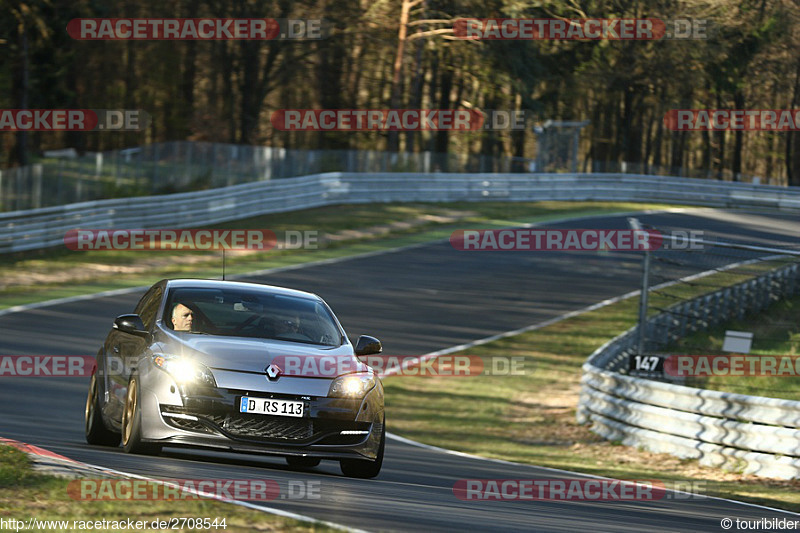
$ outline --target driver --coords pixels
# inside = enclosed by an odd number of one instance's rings
[[[175,331],[191,331],[193,320],[193,311],[184,305],[179,303],[173,309],[171,320]]]

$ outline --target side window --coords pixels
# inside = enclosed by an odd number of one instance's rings
[[[136,311],[140,316],[145,326],[148,331],[153,326],[161,299],[162,295],[162,290],[160,287],[156,287],[144,296],[137,306]]]
[[[140,315],[142,309],[147,301],[149,300],[153,292],[155,292],[156,288],[151,288],[141,297],[136,306],[133,312]]]

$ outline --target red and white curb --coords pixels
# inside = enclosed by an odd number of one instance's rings
[[[183,491],[207,499],[212,499],[222,502],[236,505],[250,509],[309,523],[316,524],[352,533],[367,533],[363,530],[357,529],[337,523],[321,520],[271,507],[257,505],[247,502],[223,497],[219,495],[171,484],[162,480],[156,480],[148,477],[80,462],[58,454],[41,447],[6,438],[0,437],[0,445],[8,445],[26,453],[34,463],[35,469],[43,473],[65,477],[81,477],[87,475],[101,475],[106,477],[139,479],[167,486],[179,488]]]

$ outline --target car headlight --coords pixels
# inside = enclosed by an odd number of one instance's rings
[[[169,373],[178,384],[182,385],[197,384],[201,384],[216,388],[217,385],[211,371],[203,365],[185,357],[165,354],[154,354],[152,357],[155,365]]]
[[[336,378],[331,385],[329,390],[328,397],[343,397],[347,398],[358,397],[362,397],[375,386],[376,382],[373,374],[350,374]]]

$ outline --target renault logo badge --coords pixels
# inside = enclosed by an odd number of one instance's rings
[[[280,377],[281,369],[277,365],[271,364],[266,368],[267,377],[271,380],[276,380]]]

